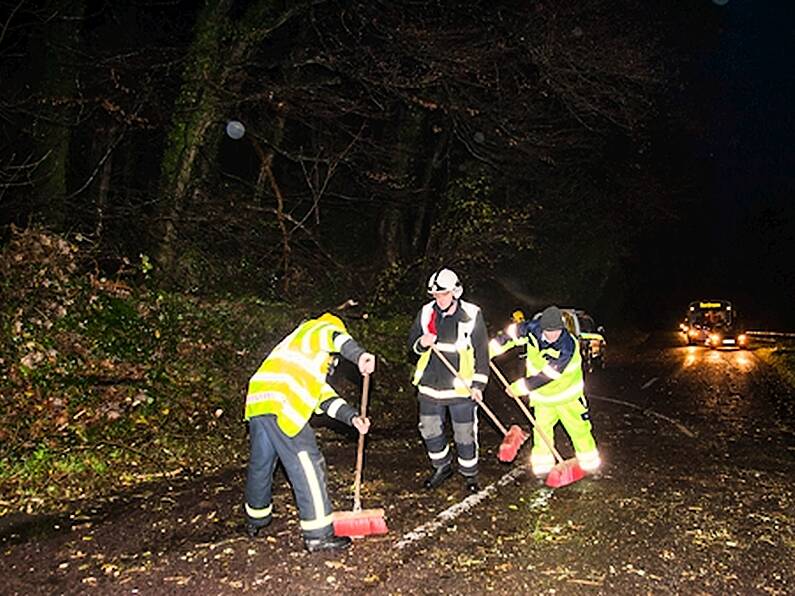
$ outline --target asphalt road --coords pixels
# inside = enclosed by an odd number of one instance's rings
[[[553,490],[530,482],[525,473],[527,446],[513,465],[500,464],[495,457],[501,436],[481,417],[482,494],[467,498],[458,476],[430,494],[418,487],[428,470],[410,409],[374,429],[368,447],[364,507],[385,507],[389,534],[360,540],[344,554],[309,555],[302,550],[289,488],[282,478],[274,500],[278,517],[267,534],[253,541],[241,536],[239,512],[244,470],[234,468],[212,477],[179,479],[73,513],[68,519],[47,519],[0,534],[0,568],[5,571],[0,593],[203,594],[268,593],[480,594],[695,593],[790,594],[795,584],[795,394],[752,352],[680,346],[671,334],[632,348],[611,345],[609,365],[586,380],[596,438],[605,460],[604,477]],[[330,491],[339,508],[348,508],[352,440],[322,428],[318,434],[329,465]],[[521,415],[493,388],[486,396],[506,422],[521,422]],[[566,457],[571,450],[560,433],[557,441]]]
[[[493,591],[501,593],[792,593],[795,576],[795,514],[792,477],[795,472],[795,395],[750,352],[681,347],[668,335],[637,351],[614,358],[607,370],[590,377],[588,386],[597,438],[606,462],[604,479],[597,481],[586,480],[555,491],[518,486],[503,490],[469,521],[459,521],[456,532],[443,534],[438,543],[429,540],[386,585],[391,593],[410,577],[424,576],[427,591],[470,593]],[[438,569],[449,570],[442,579]]]

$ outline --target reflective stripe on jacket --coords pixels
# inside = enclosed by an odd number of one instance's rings
[[[450,373],[445,375],[444,382],[423,382],[423,376],[433,356],[432,350],[419,348],[417,343],[420,335],[431,332],[436,333],[436,326],[440,324],[435,318],[434,301],[424,305],[419,315],[419,329],[413,347],[420,355],[413,377],[412,383],[418,386],[419,393],[435,399],[461,398],[470,396],[466,386],[484,387],[488,380],[487,341],[485,326],[478,306],[464,301],[458,301],[458,306],[465,315],[464,320],[458,320],[455,338],[437,336],[436,348],[446,356],[465,381],[466,385],[460,379]],[[481,352],[480,357],[481,362],[476,359],[476,349]]]
[[[527,326],[523,323],[511,323],[505,330],[505,332],[500,334],[489,342],[489,358],[492,359],[501,355],[516,347],[527,344],[528,339],[525,335],[521,335],[522,331]]]
[[[527,341],[526,378],[517,381],[511,385],[513,392],[522,395],[529,395],[532,405],[538,404],[549,405],[561,404],[580,398],[584,393],[584,383],[582,369],[582,361],[576,340],[565,328],[560,338],[552,345],[542,340],[542,333],[536,324],[527,327]]]
[[[288,436],[295,436],[306,424],[314,412],[320,413],[318,406],[322,402],[336,395],[336,391],[325,381],[332,358],[332,353],[339,352],[343,344],[352,339],[342,324],[336,324],[317,319],[312,319],[302,324],[278,344],[266,358],[249,381],[245,411],[245,419],[266,414],[274,414],[281,430]]]

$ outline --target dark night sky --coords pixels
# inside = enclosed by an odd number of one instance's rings
[[[705,57],[702,71],[694,74],[704,82],[693,81],[693,85],[704,89],[703,100],[707,118],[707,135],[705,148],[715,163],[712,191],[715,199],[732,207],[725,212],[731,222],[741,209],[753,202],[781,199],[781,195],[792,190],[792,181],[786,178],[791,175],[792,155],[789,145],[792,141],[793,121],[791,113],[793,96],[793,79],[792,58],[795,47],[793,31],[781,10],[783,2],[761,3],[735,1],[718,10],[726,11],[726,16],[717,47]]]
[[[697,39],[680,39],[688,58],[679,95],[672,98],[671,112],[685,119],[684,134],[673,134],[676,145],[667,149],[679,153],[673,183],[679,188],[688,205],[674,229],[661,229],[649,239],[638,278],[649,277],[646,299],[669,317],[678,315],[688,301],[705,297],[722,297],[735,301],[749,323],[767,328],[784,327],[795,329],[795,286],[793,279],[795,173],[792,144],[795,137],[792,110],[795,105],[795,34],[790,1],[729,0],[723,7],[710,2],[705,29],[700,36],[698,26],[687,32]]]

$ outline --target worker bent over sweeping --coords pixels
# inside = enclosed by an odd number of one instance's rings
[[[443,269],[430,276],[427,291],[435,299],[424,305],[416,317],[409,334],[409,347],[419,357],[413,380],[418,389],[420,429],[434,471],[424,484],[427,489],[436,488],[453,473],[452,458],[445,432],[445,421],[448,411],[451,419],[458,460],[458,470],[465,478],[467,491],[475,492],[479,491],[478,480],[477,404],[488,381],[488,337],[482,313],[476,305],[460,300],[463,288],[456,274],[448,269]],[[451,363],[460,375],[453,374],[430,348],[433,344]]]
[[[507,390],[517,396],[529,396],[530,405],[534,406],[537,426],[534,435],[531,462],[534,475],[540,480],[544,479],[556,463],[554,456],[538,432],[554,437],[554,426],[560,421],[572,440],[579,466],[586,472],[596,473],[601,463],[600,457],[592,433],[592,426],[585,396],[581,356],[575,339],[564,327],[561,311],[554,305],[544,310],[539,319],[531,322],[523,322],[511,327],[511,335],[503,335],[496,338],[489,345],[490,356],[495,357],[516,346],[526,345],[526,376],[512,383]]]
[[[359,346],[347,332],[341,320],[329,312],[303,323],[279,343],[267,357],[250,380],[246,399],[245,418],[249,422],[250,454],[247,475],[245,512],[247,532],[253,537],[272,521],[272,482],[277,460],[281,460],[294,492],[306,549],[311,552],[349,547],[351,538],[333,536],[331,503],[327,494],[325,461],[317,446],[314,433],[308,422],[313,413],[324,413],[355,428],[363,435],[369,430],[369,419],[363,418],[337,394],[327,381],[338,354],[357,365],[362,374],[371,374],[375,367],[375,357]]]

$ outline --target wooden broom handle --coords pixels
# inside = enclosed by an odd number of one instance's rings
[[[471,394],[471,388],[467,382],[462,378],[460,374],[438,348],[433,344],[431,344],[431,348],[437,356],[445,365],[464,385]],[[507,435],[507,430],[502,423],[498,420],[496,416],[485,404],[482,400],[476,400],[477,402],[489,416],[504,436]]]
[[[365,439],[365,434],[360,433],[358,441],[355,472],[354,489],[354,499],[353,512],[361,511],[361,486],[363,463],[363,459]],[[359,415],[362,419],[366,417],[370,377],[370,373],[365,373],[363,383],[361,402]]]
[[[513,398],[522,410],[546,445],[552,452],[558,463],[562,462],[563,459],[546,433],[540,429],[533,416],[520,397],[514,394],[507,380],[495,364],[490,359],[490,366],[492,370],[508,390],[508,394]]]

